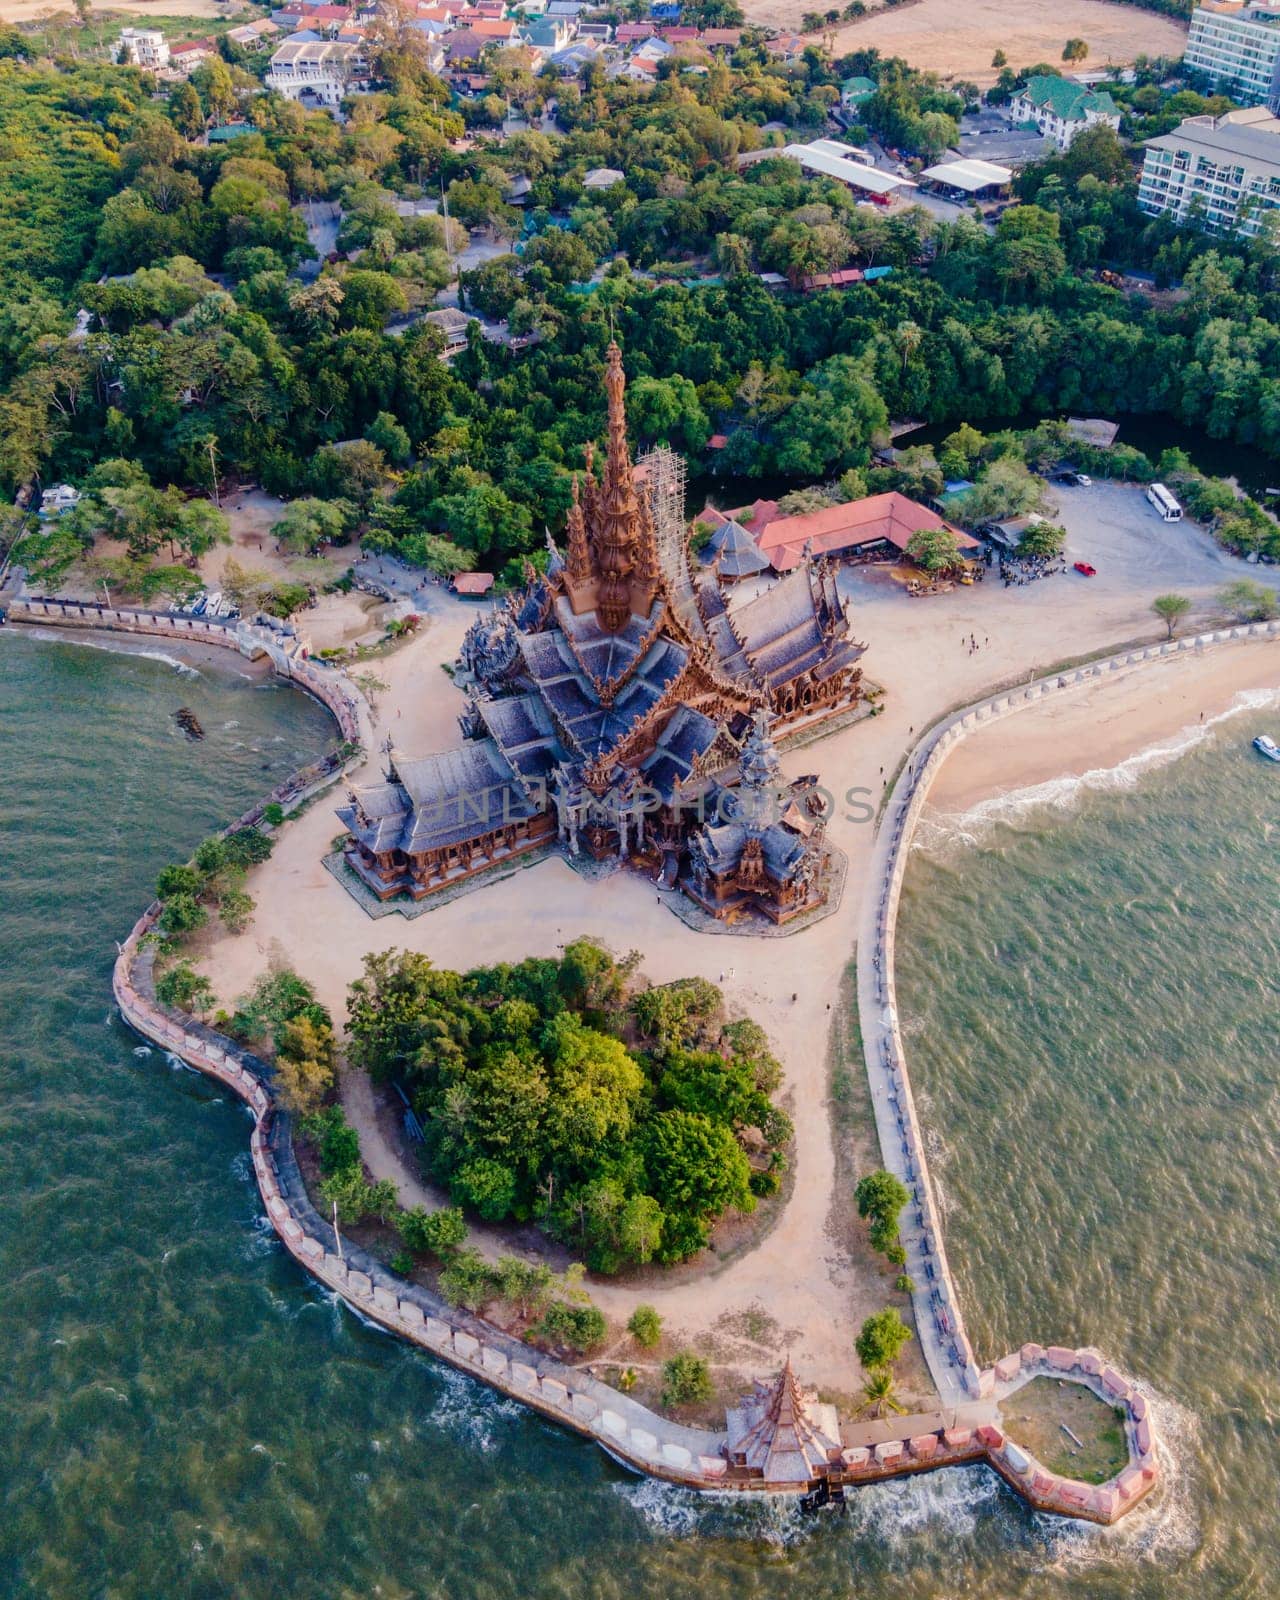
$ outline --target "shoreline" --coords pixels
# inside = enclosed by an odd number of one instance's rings
[[[1012,722],[1004,720],[971,733],[949,752],[929,792],[928,811],[934,820],[951,824],[995,819],[1008,804],[1034,798],[1027,792],[1044,788],[1043,802],[1052,803],[1059,782],[1074,791],[1094,775],[1103,780],[1127,766],[1144,771],[1193,747],[1210,729],[1249,713],[1246,694],[1280,694],[1280,649],[1205,656],[1192,652],[1136,665],[1117,676],[1101,678],[1073,696],[1030,705]],[[1280,720],[1280,707],[1258,711],[1259,726],[1249,728],[1248,739]]]

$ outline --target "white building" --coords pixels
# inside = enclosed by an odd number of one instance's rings
[[[1073,80],[1051,75],[1032,76],[1011,103],[1010,115],[1014,124],[1033,123],[1042,136],[1052,139],[1060,150],[1066,150],[1078,134],[1095,125],[1104,124],[1119,132],[1120,113],[1109,93],[1104,90],[1094,90]]]
[[[124,28],[119,36],[116,58],[119,62],[133,64],[151,71],[158,71],[169,66],[170,56],[169,46],[162,33],[156,30]]]
[[[38,514],[42,517],[59,516],[73,509],[80,501],[80,491],[65,483],[59,483],[44,491]]]
[[[368,72],[360,45],[352,42],[317,40],[300,41],[288,40],[274,52],[264,81],[267,88],[278,92],[286,98],[335,108],[350,91],[353,81]]]
[[[1183,65],[1205,76],[1211,86],[1249,103],[1265,103],[1274,110],[1280,109],[1280,10],[1265,5],[1245,3],[1241,0],[1206,0],[1192,15]]]
[[[1227,113],[1218,119],[1205,115],[1184,120],[1174,132],[1147,141],[1138,194],[1139,206],[1150,215],[1168,215],[1178,222],[1190,222],[1212,231],[1250,237],[1258,233],[1266,213],[1280,205],[1280,120],[1264,106]]]

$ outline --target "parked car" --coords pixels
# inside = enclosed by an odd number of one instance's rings
[[[1081,561],[1074,564],[1074,570],[1081,575],[1088,577],[1092,577],[1096,575],[1096,568],[1092,565],[1086,562]]]

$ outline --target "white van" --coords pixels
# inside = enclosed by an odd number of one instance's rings
[[[1180,504],[1164,485],[1154,482],[1146,491],[1146,499],[1158,512],[1165,522],[1176,522],[1182,520],[1183,510]]]

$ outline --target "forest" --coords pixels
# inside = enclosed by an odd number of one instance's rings
[[[810,483],[864,469],[890,418],[996,427],[1012,418],[1163,413],[1210,435],[1280,455],[1280,243],[1270,230],[1246,247],[1147,219],[1136,208],[1133,159],[1107,128],[1021,174],[1017,201],[990,232],[968,214],[946,223],[917,208],[886,217],[780,155],[736,168],[771,116],[800,129],[819,126],[841,71],[873,68],[881,85],[866,113],[881,129],[951,115],[963,98],[871,52],[782,73],[750,45],[698,78],[669,72],[655,86],[585,80],[554,85],[563,138],[532,131],[455,143],[476,118],[392,38],[383,43],[387,91],[358,98],[344,124],[266,94],[242,69],[216,62],[159,105],[136,70],[0,58],[0,115],[11,134],[0,159],[0,482],[10,496],[32,482],[90,484],[85,510],[27,548],[35,570],[55,573],[100,533],[127,531],[119,501],[163,509],[166,491],[207,498],[219,482],[254,482],[288,499],[336,501],[341,531],[439,569],[491,566],[512,581],[560,530],[583,445],[603,428],[603,352],[612,331],[624,345],[636,447],[665,442],[726,476]],[[465,229],[511,247],[461,275],[466,305],[506,334],[497,342],[473,322],[466,347],[445,363],[438,331],[418,317],[450,275]],[[849,264],[893,266],[891,277],[850,290],[806,294],[767,287],[759,273],[799,274]],[[341,205],[338,260],[314,262],[302,208],[315,199]],[[516,62],[493,74],[513,102],[535,113],[552,89]],[[238,106],[255,130],[219,146],[191,138]],[[1102,265],[1150,270],[1153,292],[1124,292],[1099,280]],[[582,185],[587,168],[615,162],[626,182],[596,193]],[[443,192],[451,221],[400,204]],[[210,531],[192,514],[177,543],[193,553]],[[523,215],[504,199],[514,176],[532,183]],[[334,517],[296,520],[331,537]],[[713,432],[728,439],[713,459],[704,452]],[[1132,113],[1156,115],[1149,95]]]
[[[423,956],[403,952],[369,955],[348,1000],[349,1061],[379,1082],[399,1082],[425,1128],[424,1173],[462,1207],[489,1222],[534,1220],[598,1272],[684,1260],[705,1246],[713,1226],[728,1208],[747,1213],[778,1188],[792,1126],[770,1097],[782,1075],[762,1029],[750,1020],[728,1021],[717,986],[697,978],[651,988],[635,978],[636,955],[619,962],[594,941],[579,938],[560,955],[458,973],[436,968]]]

